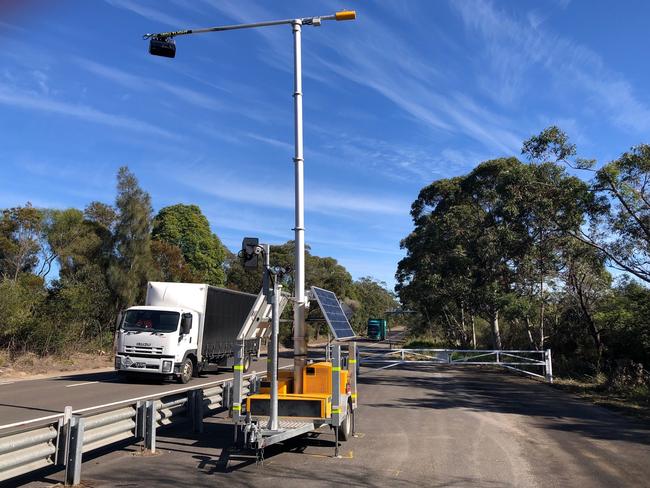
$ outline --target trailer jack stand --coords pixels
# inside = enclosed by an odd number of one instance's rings
[[[336,458],[340,458],[339,451],[339,427],[337,426],[334,427],[335,433],[335,452],[334,457]]]
[[[264,462],[264,448],[260,448],[256,450],[256,465],[261,466],[259,465],[263,466]]]

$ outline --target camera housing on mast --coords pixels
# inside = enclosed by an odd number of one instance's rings
[[[150,54],[169,58],[174,58],[176,53],[176,47],[175,42],[173,37],[168,37],[155,35],[150,38],[149,51]]]
[[[254,270],[258,268],[259,261],[258,257],[263,250],[259,244],[259,239],[254,237],[245,237],[242,242],[242,248],[239,254],[243,266],[245,270]]]

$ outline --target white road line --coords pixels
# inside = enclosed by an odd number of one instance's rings
[[[0,385],[14,384],[12,383],[16,382],[12,380],[10,381],[0,381]]]
[[[86,385],[99,383],[99,381],[93,381],[89,382],[85,382],[76,384],[69,385],[66,385],[66,388],[81,386]]]

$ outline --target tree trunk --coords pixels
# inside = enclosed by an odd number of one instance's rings
[[[586,297],[584,295],[581,282],[579,283],[576,276],[575,285],[580,307],[587,323],[588,330],[591,336],[597,351],[597,370],[600,370],[601,363],[604,347],[600,333],[593,319],[588,306]]]
[[[471,319],[472,333],[472,345],[473,349],[476,349],[477,348],[476,341],[476,333],[475,322],[475,318],[473,314],[471,314],[470,319]]]
[[[532,346],[535,350],[539,350],[537,345],[533,337],[532,330],[532,326],[530,322],[530,317],[526,314],[525,321],[526,325],[526,329],[531,348]]]
[[[544,293],[544,275],[542,274],[540,278],[540,321],[539,326],[540,336],[539,349],[544,349],[544,342],[545,338],[544,333],[545,308]]]

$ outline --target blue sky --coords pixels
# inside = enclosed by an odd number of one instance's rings
[[[183,28],[328,14],[345,7],[358,10],[358,20],[304,28],[303,45],[306,181],[306,240],[315,254],[337,258],[356,278],[369,275],[393,285],[396,265],[402,254],[398,243],[412,228],[408,211],[420,188],[436,179],[465,173],[485,159],[519,154],[522,141],[550,124],[560,124],[576,142],[582,155],[605,161],[648,138],[650,131],[650,66],[647,61],[649,3],[640,0],[614,3],[560,0],[495,2],[472,0],[363,2],[299,1],[143,0],[6,1],[0,10],[0,208],[31,202],[38,207],[83,207],[93,199],[113,203],[116,168],[128,164],[151,195],[155,209],[178,202],[199,204],[215,231],[231,250],[237,250],[243,236],[253,235],[275,244],[293,238],[293,187],[292,36],[288,26],[178,38],[176,60],[149,56],[141,34]]]

